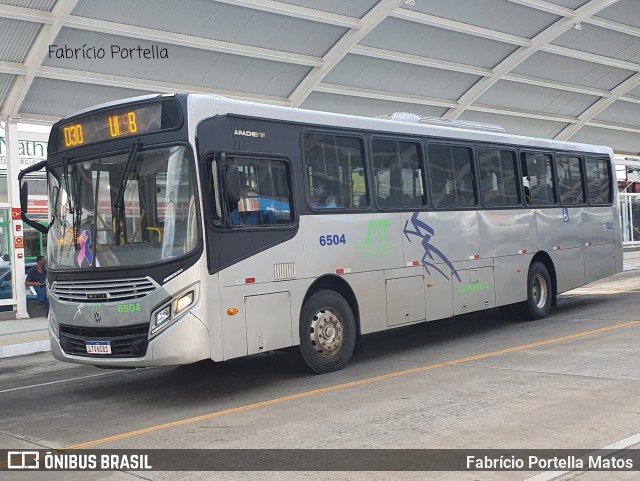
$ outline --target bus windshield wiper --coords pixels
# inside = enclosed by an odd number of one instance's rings
[[[63,157],[62,164],[63,177],[64,183],[64,187],[67,193],[69,212],[73,214],[74,210],[73,211],[73,206],[71,193],[69,185],[69,175],[68,170],[70,158],[71,156],[67,155]]]
[[[125,207],[124,204],[124,197],[130,174],[136,156],[139,148],[142,146],[142,142],[134,142],[129,150],[128,156],[125,165],[122,178],[120,184],[113,206],[115,213],[115,245],[118,246],[120,242],[121,228],[121,221],[124,216]]]
[[[78,207],[78,200],[77,196],[78,192],[77,185],[74,185],[74,190],[72,193],[69,178],[69,164],[72,159],[68,154],[62,158],[62,168],[64,187],[67,193],[68,203],[68,208],[73,220],[72,223],[74,244],[77,248],[78,238],[78,229],[80,221],[79,216],[82,207]],[[78,213],[76,213],[76,208],[78,208]]]

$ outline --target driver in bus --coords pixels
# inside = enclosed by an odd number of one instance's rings
[[[260,199],[256,190],[250,187],[246,174],[239,172],[240,184],[240,198],[235,208],[230,215],[231,225],[251,225],[276,224],[277,220],[274,213],[268,210],[260,210]]]

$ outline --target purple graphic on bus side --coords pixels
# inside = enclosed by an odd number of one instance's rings
[[[93,260],[90,248],[91,240],[91,235],[89,231],[85,229],[82,232],[79,237],[80,251],[78,255],[77,260],[79,267],[82,267],[82,264],[85,259],[88,261],[89,266],[91,266]]]
[[[414,212],[410,220],[405,223],[404,233],[410,243],[411,241],[409,235],[413,235],[422,239],[422,246],[425,252],[421,261],[423,266],[429,275],[431,275],[429,268],[432,268],[449,280],[449,276],[434,264],[435,260],[434,256],[442,260],[449,268],[452,274],[461,282],[461,278],[449,259],[438,249],[430,243],[431,239],[435,236],[435,231],[427,224],[418,218],[418,212]],[[413,229],[408,226],[410,221]]]

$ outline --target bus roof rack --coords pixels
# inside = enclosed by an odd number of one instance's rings
[[[416,114],[405,112],[395,112],[388,114],[379,116],[376,118],[398,121],[434,125],[443,126],[467,130],[484,131],[502,133],[506,133],[506,130],[502,127],[498,125],[471,121],[464,121],[441,118],[420,116]]]

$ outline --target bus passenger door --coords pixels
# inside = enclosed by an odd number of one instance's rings
[[[247,345],[247,354],[253,354],[290,346],[292,345],[291,328],[291,296],[289,291],[274,293],[244,296],[245,308],[246,337]]]

